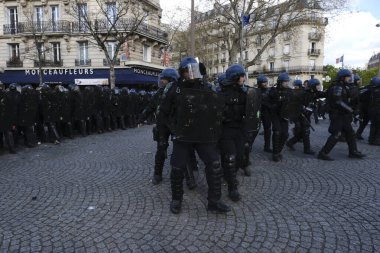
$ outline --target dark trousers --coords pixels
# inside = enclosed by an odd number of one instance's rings
[[[270,149],[271,145],[271,138],[272,124],[271,115],[269,111],[263,110],[261,116],[264,132],[264,149]]]

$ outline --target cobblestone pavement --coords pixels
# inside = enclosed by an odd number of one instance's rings
[[[240,203],[232,203],[226,196],[226,186],[223,186],[223,198],[233,209],[227,215],[207,212],[206,187],[203,168],[196,174],[198,187],[195,191],[185,190],[182,214],[172,215],[169,210],[170,192],[168,162],[165,166],[163,183],[155,187],[150,183],[156,145],[151,140],[151,126],[67,140],[57,146],[46,144],[33,149],[22,149],[15,156],[3,152],[0,157],[0,252],[307,252],[380,252],[380,148],[367,145],[364,141],[359,142],[359,149],[369,155],[363,160],[347,159],[347,145],[340,142],[331,154],[336,160],[332,162],[321,161],[301,153],[301,144],[296,144],[297,152],[285,151],[284,161],[280,163],[270,161],[270,156],[262,151],[263,137],[259,135],[252,154],[252,177],[244,177],[240,171],[238,177],[243,198]],[[327,122],[321,122],[312,138],[314,149],[318,151],[327,138]]]

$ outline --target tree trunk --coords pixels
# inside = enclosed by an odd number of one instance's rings
[[[115,70],[114,63],[112,62],[110,62],[110,87],[111,89],[115,87],[115,83],[116,79]]]

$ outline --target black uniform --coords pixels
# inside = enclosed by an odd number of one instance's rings
[[[311,90],[305,90],[301,88],[299,89],[295,89],[293,98],[290,102],[290,120],[295,124],[294,131],[294,136],[287,141],[287,146],[292,150],[294,150],[294,145],[302,139],[304,148],[304,153],[307,154],[313,155],[316,153],[311,149],[310,140],[310,117],[313,109],[307,110],[307,109],[310,104],[315,102],[315,96]]]
[[[364,156],[357,149],[354,131],[351,124],[353,118],[354,112],[359,110],[359,90],[355,85],[351,85],[342,81],[337,81],[327,92],[327,96],[329,108],[330,122],[329,130],[330,136],[325,144],[319,153],[318,158],[325,160],[333,160],[328,155],[338,141],[341,134],[343,134],[348,145],[349,149],[349,157],[354,158],[361,158]]]
[[[17,112],[18,105],[18,101],[16,96],[14,96],[13,92],[8,90],[0,89],[0,133],[1,143],[2,145],[3,134],[4,136],[5,142],[8,147],[9,153],[16,153],[14,142],[14,137],[12,131],[13,127],[16,124],[18,111]]]
[[[29,85],[22,88],[22,92],[21,92],[18,110],[18,125],[20,129],[24,132],[25,145],[28,147],[33,147],[37,145],[36,141],[35,124],[37,123],[38,109],[38,92]]]
[[[208,208],[214,210],[226,212],[230,210],[221,200],[221,177],[222,171],[220,165],[216,144],[220,134],[221,115],[220,104],[217,94],[211,90],[199,79],[188,81],[182,80],[167,87],[161,104],[158,111],[166,122],[169,122],[171,132],[173,136],[173,152],[171,158],[171,163],[172,167],[171,174],[172,201],[171,206],[171,211],[177,214],[180,210],[183,194],[183,186],[184,172],[190,161],[190,155],[193,149],[196,150],[199,156],[206,166],[206,178],[209,187],[208,192]]]
[[[244,148],[246,137],[244,129],[244,119],[246,115],[246,92],[236,83],[230,83],[232,84],[222,86],[220,93],[224,101],[224,105],[221,137],[219,143],[221,151],[221,158],[224,176],[228,184],[229,197],[234,201],[238,201],[240,198],[237,187],[236,172],[239,168],[243,168]]]
[[[270,98],[269,95],[272,88],[264,88],[260,87],[261,93],[261,106],[260,110],[261,120],[263,125],[264,137],[264,151],[267,152],[272,152],[271,145],[272,128],[271,111],[273,106]]]
[[[250,164],[249,157],[249,153],[251,152],[253,144],[258,134],[261,125],[260,118],[261,97],[261,93],[260,89],[246,86],[244,88],[245,92],[246,90],[247,96],[245,110],[246,115],[244,119],[244,129],[246,136],[244,147],[244,152],[243,167],[247,176],[250,176],[250,171],[247,169]]]
[[[359,115],[361,120],[359,124],[359,127],[356,132],[356,138],[360,140],[363,140],[362,134],[365,128],[368,124],[370,120],[369,115],[370,95],[370,91],[371,85],[368,85],[360,90],[360,110]]]
[[[294,97],[292,89],[282,87],[282,84],[278,84],[276,88],[271,88],[269,95],[272,106],[271,110],[272,130],[273,152],[273,160],[277,162],[283,158],[281,153],[286,142],[288,138],[289,119],[291,115],[290,106],[290,102]]]

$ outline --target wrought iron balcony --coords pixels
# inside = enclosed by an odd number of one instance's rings
[[[75,59],[75,66],[91,66],[91,59]]]
[[[6,66],[9,67],[23,67],[23,62],[18,58],[12,58],[7,61],[6,62]]]
[[[321,39],[322,35],[321,33],[314,32],[310,32],[308,35],[309,40],[314,40],[319,41]]]
[[[253,74],[264,73],[280,73],[286,71],[290,73],[294,73],[313,72],[322,72],[324,71],[323,66],[296,66],[292,67],[285,67],[268,69],[267,67],[262,68],[258,68]]]
[[[109,33],[107,32],[114,33],[115,31],[122,32],[132,32],[156,39],[156,40],[160,40],[164,42],[168,42],[168,34],[160,29],[158,28],[141,23],[140,25],[136,27],[136,21],[132,19],[121,19],[117,20],[111,29],[112,24],[106,19],[97,19],[90,24],[94,31],[98,33]],[[89,25],[83,22],[72,22],[72,33],[78,33],[85,32],[89,31]]]
[[[54,21],[34,22],[19,22],[16,24],[4,24],[3,27],[4,35],[13,34],[20,34],[29,33],[33,34],[38,33],[70,33],[71,26],[69,21],[61,20],[53,22]]]
[[[320,51],[322,50],[319,49],[309,49],[308,51],[308,55],[311,56],[319,56],[320,55]]]
[[[38,66],[45,67],[59,67],[63,66],[63,62],[62,60],[58,61],[46,60],[37,61],[39,60],[34,60],[34,67],[40,67]]]
[[[108,59],[103,59],[103,65],[106,66],[110,66],[110,61],[109,63]],[[116,58],[118,59],[115,59],[114,64],[114,66],[120,66],[120,59]]]

